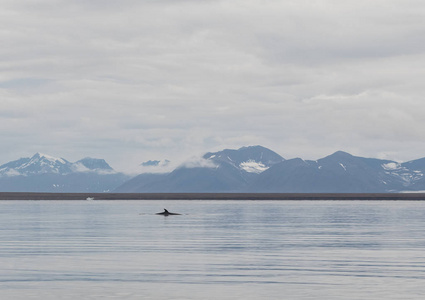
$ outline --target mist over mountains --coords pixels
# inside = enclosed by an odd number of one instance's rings
[[[114,171],[105,160],[87,157],[73,163],[63,158],[57,158],[43,154],[37,153],[30,158],[22,158],[5,164],[0,167],[0,191],[7,192],[108,192],[120,185],[131,177]]]
[[[201,165],[182,165],[169,173],[161,174],[142,174],[131,179],[115,190],[117,192],[283,192],[295,192],[306,193],[310,192],[343,193],[396,192],[425,190],[425,180],[423,176],[425,169],[425,159],[420,159],[400,164],[394,161],[359,157],[340,151],[321,159],[315,161],[296,158],[287,160],[271,150],[261,146],[251,146],[233,150],[228,149],[213,153],[206,153],[203,157],[205,163]]]
[[[314,161],[297,158],[287,160],[275,152],[262,146],[251,146],[239,148],[205,153],[199,161],[190,161],[167,173],[144,173],[134,177],[114,171],[104,159],[85,158],[76,162],[37,153],[30,158],[22,158],[0,166],[0,191],[7,192],[135,192],[170,192],[250,192],[351,193],[413,192],[425,190],[425,158],[415,160],[403,163],[387,160],[354,156],[348,153],[339,151],[328,156]],[[145,163],[151,167],[164,165],[161,161],[150,160]]]

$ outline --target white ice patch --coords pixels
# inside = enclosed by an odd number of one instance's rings
[[[269,168],[265,166],[265,165],[259,162],[254,161],[252,160],[248,160],[250,161],[242,162],[239,166],[240,168],[249,173],[254,173],[258,174],[263,172]]]
[[[346,171],[347,171],[346,166],[341,163],[339,163],[340,166]]]
[[[391,162],[392,163],[383,164],[382,167],[386,170],[394,170],[399,169],[401,165],[397,163]]]
[[[227,155],[227,159],[228,159],[230,164],[236,168],[238,167],[234,161],[228,156]]]
[[[411,170],[405,167],[398,163],[390,162],[391,163],[383,164],[382,167],[386,172],[385,173],[389,175],[393,176],[403,181],[403,185],[405,186],[409,186],[423,177],[423,173],[421,171],[415,170]]]

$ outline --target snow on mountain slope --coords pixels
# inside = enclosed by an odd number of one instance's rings
[[[36,153],[34,156],[13,161],[0,166],[0,192],[59,192],[63,193],[74,192],[108,192],[113,190],[131,178],[130,176],[120,173],[115,172],[103,159],[85,158],[74,163],[68,161],[62,158],[58,158],[44,154]]]
[[[413,184],[417,181],[423,178],[423,174],[422,171],[414,170],[410,169],[406,167],[402,164],[394,162],[390,162],[392,163],[387,163],[382,165],[382,167],[385,171],[385,173],[401,180],[402,181],[404,186],[409,186]]]
[[[240,168],[249,173],[254,173],[258,174],[263,172],[269,168],[270,167],[265,166],[263,163],[254,161],[255,160],[248,160],[248,161],[240,163],[239,166]]]
[[[93,172],[107,174],[115,173],[115,171],[102,159],[85,158],[75,163],[72,163],[62,158],[58,158],[45,154],[37,153],[30,158],[22,158],[18,160],[10,162],[0,166],[0,176],[5,176],[9,177],[18,176],[25,176],[45,174],[58,174],[63,175],[82,172]]]
[[[230,149],[226,149],[218,152],[212,153],[206,153],[203,158],[211,161],[218,165],[225,163],[230,165],[239,170],[244,171],[248,173],[252,173],[259,174],[263,172],[269,168],[273,165],[284,161],[284,158],[279,155],[271,150],[261,146],[251,146],[247,147],[243,147],[236,150]]]
[[[18,160],[10,162],[1,166],[0,167],[0,175],[5,176],[14,176],[21,175],[25,176],[37,174],[51,173],[56,174],[66,174],[72,172],[71,167],[72,164],[64,159],[60,158],[56,158],[51,156],[39,153],[37,153],[30,158],[22,158]]]

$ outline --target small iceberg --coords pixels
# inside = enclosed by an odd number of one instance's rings
[[[94,200],[94,197],[87,197],[86,199],[87,201],[91,201]]]

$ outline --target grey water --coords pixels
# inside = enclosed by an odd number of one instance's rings
[[[414,201],[176,201],[0,201],[0,299],[252,299],[425,299],[425,202]],[[183,215],[165,217],[154,215],[164,208]]]

